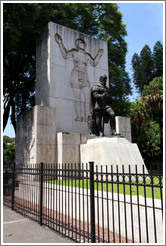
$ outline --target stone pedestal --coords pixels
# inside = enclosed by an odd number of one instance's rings
[[[108,137],[104,137],[102,138],[98,138],[88,139],[87,143],[85,144],[81,144],[80,147],[81,163],[86,163],[90,161],[96,162],[95,163],[95,165],[101,166],[109,165],[107,166],[113,165],[113,171],[116,172],[116,165],[118,165],[118,169],[121,173],[122,169],[122,165],[124,165],[124,172],[127,173],[129,172],[128,166],[130,165],[131,167],[131,172],[135,173],[136,172],[135,167],[135,165],[137,165],[138,171],[138,173],[142,173],[142,165],[146,166],[145,165],[139,150],[137,144],[130,143],[127,139],[123,138],[116,137],[106,138]],[[147,172],[146,168],[145,166],[146,174]]]

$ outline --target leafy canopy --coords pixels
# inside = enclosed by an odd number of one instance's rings
[[[7,136],[3,136],[3,165],[4,167],[8,167],[13,164],[14,164],[15,160],[15,144],[16,146],[15,138],[11,138]]]
[[[130,119],[131,117],[132,137],[132,141],[137,143],[145,162],[146,166],[149,168],[150,163],[155,160],[158,160],[162,158],[162,152],[160,136],[160,126],[158,122],[154,121],[151,117],[151,111],[145,107],[143,103],[139,100],[136,100],[138,101],[132,103],[130,108],[129,115]]]
[[[163,76],[163,47],[160,41],[159,41],[154,45],[153,54],[151,51],[150,47],[147,45],[144,46],[139,55],[136,53],[133,55],[132,60],[133,77],[133,81],[136,87],[141,94],[144,87],[144,85],[148,85],[150,81],[151,81],[156,77]]]

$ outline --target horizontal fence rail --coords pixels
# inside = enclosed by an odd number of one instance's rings
[[[15,166],[5,171],[4,172],[4,185],[3,189],[4,197],[4,203],[22,214],[36,221],[41,225],[45,225],[66,236],[78,242],[105,243],[162,243],[163,237],[163,178],[161,170],[145,170],[144,165],[138,170],[138,166],[109,166],[95,166],[93,162],[86,164],[43,164],[45,163]]]

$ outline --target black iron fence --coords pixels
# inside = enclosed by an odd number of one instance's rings
[[[84,165],[68,164],[39,164],[23,166],[14,166],[10,172],[8,182],[4,182],[3,192],[4,194],[4,204],[40,223],[40,225],[45,225],[66,236],[78,242],[115,243],[163,243],[163,177],[160,170],[148,170],[143,166],[95,166],[93,162]]]

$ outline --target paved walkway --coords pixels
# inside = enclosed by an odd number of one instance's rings
[[[36,222],[30,219],[25,217],[18,213],[12,210],[6,206],[3,206],[3,243],[58,243],[69,244],[67,243],[73,244],[74,242],[67,238],[62,237],[61,235],[45,226],[41,226]]]

